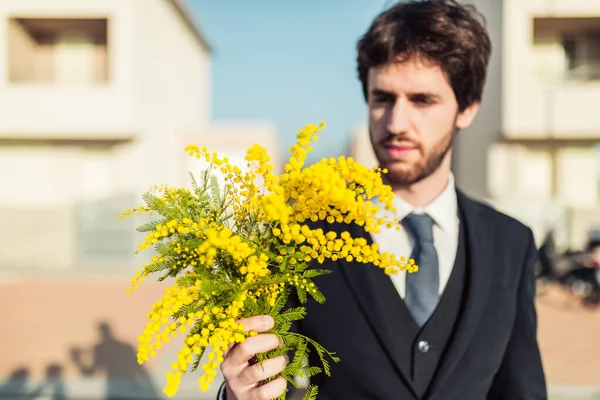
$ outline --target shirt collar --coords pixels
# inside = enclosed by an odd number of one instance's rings
[[[454,175],[450,173],[448,183],[442,192],[428,205],[424,207],[415,207],[402,199],[398,196],[395,196],[393,201],[397,211],[395,215],[400,221],[410,213],[422,214],[425,213],[430,216],[442,231],[449,233],[456,233],[458,228],[457,222],[458,214],[457,196],[456,193]]]

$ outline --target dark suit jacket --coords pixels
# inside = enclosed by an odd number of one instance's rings
[[[533,265],[537,253],[531,230],[519,222],[465,196],[459,190],[458,203],[466,228],[470,262],[468,278],[465,284],[465,303],[453,336],[423,399],[440,400],[547,400],[544,372],[536,338],[535,283]],[[307,304],[307,315],[296,328],[339,355],[341,362],[337,364],[332,363],[331,378],[322,373],[312,378],[312,382],[319,385],[319,400],[419,400],[400,364],[405,360],[398,359],[395,332],[399,327],[387,304],[382,301],[381,291],[388,288],[376,287],[365,273],[367,268],[378,268],[371,265],[327,261],[319,267],[333,270],[332,274],[316,278],[315,282],[327,298],[326,304],[318,304],[310,300]],[[353,236],[361,235],[361,228],[354,226],[348,228]],[[334,228],[323,223],[323,229]]]

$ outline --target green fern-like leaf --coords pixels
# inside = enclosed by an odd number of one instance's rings
[[[192,277],[188,276],[182,276],[177,278],[177,282],[179,286],[184,287],[188,287],[192,286],[195,282],[196,279]]]
[[[194,362],[191,367],[190,370],[192,372],[196,371],[199,366],[199,365],[206,350],[206,348],[202,348],[200,352],[200,354],[196,355],[195,358]]]
[[[248,315],[260,315],[260,308],[258,304],[253,300],[255,299],[248,298],[244,304]]]
[[[189,177],[191,186],[194,193],[197,197],[202,191],[202,190],[199,186],[192,172],[188,172]]]
[[[302,369],[304,365],[306,358],[308,350],[308,345],[307,341],[303,341],[296,347],[294,357],[292,363],[290,364],[290,368],[295,368]]]
[[[295,308],[291,308],[278,315],[274,316],[276,323],[291,322],[303,319],[306,314],[306,307],[297,307]]]
[[[319,269],[311,269],[304,271],[303,276],[304,277],[308,279],[308,278],[312,278],[328,274],[330,274],[334,271],[331,270]]]
[[[307,389],[303,398],[303,400],[314,400],[317,398],[318,392],[318,387],[315,385],[309,385],[309,386]]]
[[[311,366],[303,369],[301,374],[297,375],[305,378],[310,378],[322,372],[322,368],[315,366]]]
[[[278,322],[276,321],[275,325],[277,330],[286,332],[290,330],[292,326],[292,322]]]
[[[285,400],[287,399],[288,389],[286,388],[283,394],[282,394],[278,397],[274,400]]]
[[[171,269],[162,276],[157,279],[160,283],[161,282],[169,278],[176,277],[178,274],[180,269]]]
[[[307,293],[305,289],[299,286],[296,286],[296,292],[298,296],[299,301],[303,304],[305,304],[307,301]]]
[[[177,319],[183,316],[187,316],[190,313],[194,313],[202,308],[197,304],[192,303],[183,307],[177,312],[173,315],[174,319]]]
[[[288,263],[288,259],[286,256],[280,264],[279,267],[280,272],[281,271],[285,271],[287,269]]]
[[[147,192],[142,195],[143,199],[148,206],[152,209],[158,211],[162,215],[167,214],[163,211],[167,210],[165,205],[160,199],[150,192]]]
[[[174,259],[170,258],[162,262],[153,263],[146,267],[146,271],[150,273],[161,271],[172,268],[176,261]]]
[[[211,174],[210,179],[210,189],[211,195],[213,202],[213,204],[219,205],[221,201],[221,194],[219,182],[217,176]]]
[[[216,280],[209,280],[203,281],[202,287],[202,291],[206,293],[210,293],[214,296],[218,296],[223,293],[235,290],[236,286],[233,282],[220,281],[215,279]]]
[[[320,304],[322,304],[326,302],[326,298],[322,293],[317,287],[313,287],[310,292],[311,297]]]
[[[330,377],[330,366],[328,360],[325,358],[326,356],[336,363],[340,361],[339,357],[335,356],[335,352],[330,352],[317,342],[309,337],[296,333],[292,332],[288,332],[286,335],[286,339],[289,343],[291,338],[292,342],[294,340],[290,337],[296,337],[296,345],[299,346],[299,342],[303,341],[307,341],[316,351],[319,356],[321,364],[323,365],[323,369],[326,374]]]
[[[204,266],[202,265],[196,265],[194,268],[194,272],[196,273],[197,277],[197,279],[199,279],[202,281],[210,281],[215,278],[214,277],[212,272]]]
[[[284,290],[279,296],[276,301],[274,306],[272,307],[269,315],[274,316],[280,313],[280,312],[286,304],[290,294],[290,290]]]
[[[166,257],[169,256],[173,256],[175,253],[168,242],[161,242],[163,241],[156,243],[154,246],[155,251],[159,254]]]
[[[211,163],[208,168],[204,169],[202,172],[201,183],[202,181],[202,187],[203,191],[207,191],[209,186],[210,178],[213,165]]]
[[[322,362],[324,372],[327,376],[331,376],[331,374],[329,362],[325,359],[325,355],[329,356],[334,362],[339,362],[339,358],[334,356],[335,353],[329,351],[315,341],[308,339],[311,343],[317,352],[320,358],[321,364]]]
[[[155,231],[157,225],[161,225],[167,222],[167,219],[159,219],[161,220],[157,220],[146,223],[136,228],[137,231],[141,233],[149,232],[151,231]]]

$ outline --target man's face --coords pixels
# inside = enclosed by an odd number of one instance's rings
[[[415,58],[400,62],[391,62],[376,68],[371,68],[368,77],[368,98],[370,139],[380,167],[388,170],[387,179],[391,185],[410,185],[418,182],[435,172],[445,160],[449,162],[453,138],[457,130],[469,126],[478,108],[477,103],[461,113],[453,91],[442,70],[439,66]]]

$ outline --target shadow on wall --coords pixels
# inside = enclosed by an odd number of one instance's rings
[[[78,348],[71,349],[71,359],[78,367],[82,375],[87,377],[101,374],[106,377],[106,400],[113,400],[127,398],[157,399],[162,397],[156,389],[146,369],[137,363],[136,351],[133,346],[119,340],[115,337],[109,324],[103,322],[98,325],[101,340],[88,351],[88,362],[84,361],[84,352]]]
[[[162,399],[163,397],[157,389],[146,369],[137,363],[136,349],[131,345],[117,339],[108,323],[102,322],[97,326],[100,333],[100,340],[91,349],[71,348],[70,353],[70,358],[84,377],[101,377],[106,379],[105,400],[144,399]],[[0,399],[23,400],[32,400],[38,398],[57,400],[65,400],[69,398],[66,385],[63,376],[63,366],[54,363],[47,366],[45,380],[33,389],[29,369],[25,367],[21,367],[13,371],[0,388]]]
[[[29,370],[26,368],[18,368],[9,376],[6,383],[0,387],[0,399],[12,399],[16,400],[35,399],[42,395],[47,399],[58,400],[66,400],[67,398],[64,381],[62,377],[62,367],[58,364],[49,364],[46,369],[46,376],[44,381],[36,388],[30,390],[29,383]]]

